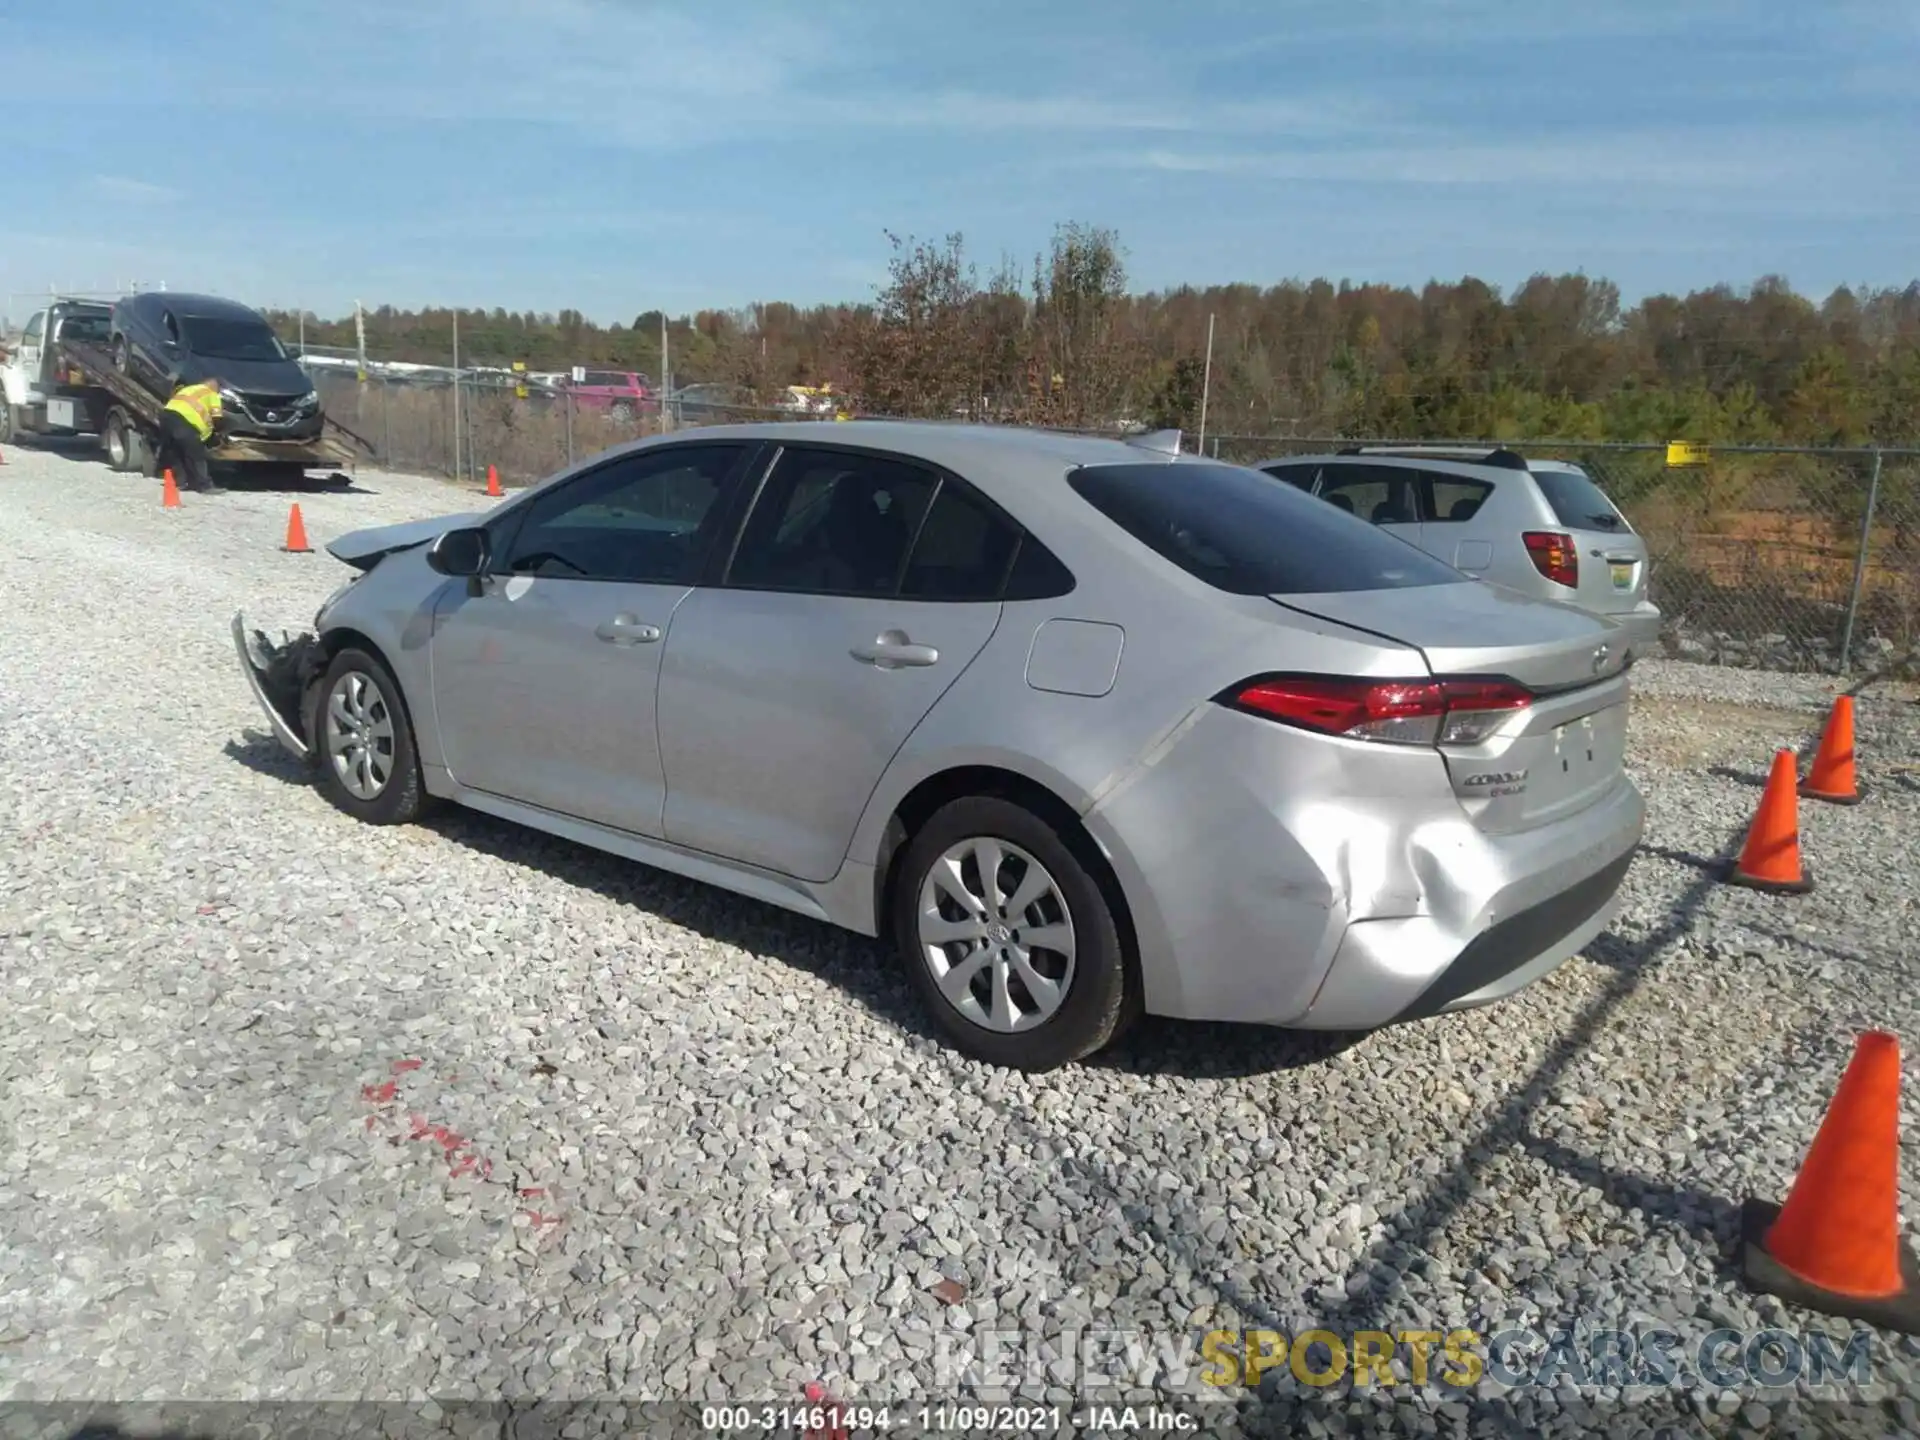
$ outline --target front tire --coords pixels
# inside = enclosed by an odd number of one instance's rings
[[[1055,1069],[1098,1051],[1115,1037],[1129,1011],[1128,969],[1114,910],[1101,883],[1054,826],[1020,805],[996,797],[975,796],[952,801],[935,813],[907,844],[891,903],[894,940],[918,994],[941,1031],[962,1053],[991,1064],[1035,1072]]]
[[[113,337],[112,359],[115,369],[123,376],[131,376],[131,366],[130,345],[126,335],[122,333]]]
[[[383,662],[363,650],[348,647],[335,656],[318,687],[309,727],[323,791],[340,810],[368,824],[385,825],[409,824],[422,813],[425,798],[411,723],[397,682]]]

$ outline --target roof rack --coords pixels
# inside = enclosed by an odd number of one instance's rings
[[[1525,470],[1529,467],[1524,456],[1507,447],[1453,446],[1373,446],[1351,445],[1336,452],[1344,456],[1374,455],[1379,457],[1482,464],[1504,469]]]

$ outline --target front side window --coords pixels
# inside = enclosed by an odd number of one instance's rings
[[[1119,528],[1173,564],[1218,589],[1234,594],[1281,595],[1365,591],[1472,582],[1465,576],[1395,536],[1375,530],[1323,502],[1250,469],[1214,462],[1104,465],[1075,470],[1069,477],[1071,487]]]
[[[843,595],[886,596],[898,593],[904,561],[940,479],[934,472],[889,457],[795,447],[784,450],[755,503],[725,581],[736,587]]]
[[[743,454],[744,446],[713,444],[641,452],[616,459],[534,501],[507,550],[492,567],[500,573],[635,583],[691,584],[719,518],[719,500],[728,477]]]

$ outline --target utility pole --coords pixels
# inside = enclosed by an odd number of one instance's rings
[[[1199,415],[1198,436],[1198,452],[1204,456],[1208,405],[1210,389],[1211,352],[1213,348],[1215,324],[1215,315],[1210,312],[1209,316],[1205,358],[1203,369],[1203,388]]]
[[[456,478],[461,478],[461,429],[458,311],[457,306],[453,309],[453,471]]]
[[[670,415],[668,405],[668,396],[671,390],[668,330],[667,318],[663,307],[661,311],[660,334],[661,366],[659,406],[661,431],[665,433],[670,427]]]

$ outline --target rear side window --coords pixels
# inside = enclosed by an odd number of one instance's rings
[[[1593,481],[1582,472],[1569,470],[1537,470],[1530,472],[1560,523],[1571,529],[1626,530],[1627,526],[1619,511]]]
[[[1205,462],[1107,465],[1076,470],[1068,478],[1073,489],[1117,526],[1186,572],[1225,592],[1252,595],[1314,594],[1470,583],[1467,577],[1398,538],[1254,470]]]
[[[930,471],[881,456],[793,447],[783,451],[751,512],[725,583],[736,587],[824,594],[881,596],[896,594],[904,561],[940,479]]]
[[[1015,528],[949,479],[942,483],[913,544],[901,589],[903,598],[962,601],[996,599],[1001,593],[1021,537]]]
[[[1315,480],[1321,471],[1319,465],[1312,463],[1292,463],[1265,467],[1265,472],[1302,490],[1311,491]]]
[[[1418,472],[1407,468],[1364,464],[1328,465],[1322,475],[1319,494],[1323,501],[1375,524],[1409,524],[1418,522],[1417,489]]]
[[[1425,517],[1429,522],[1446,523],[1462,523],[1475,517],[1495,487],[1488,483],[1437,472],[1423,472],[1423,482],[1426,487],[1426,504]]]

